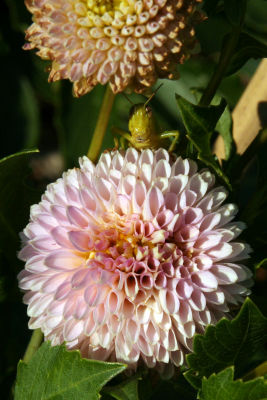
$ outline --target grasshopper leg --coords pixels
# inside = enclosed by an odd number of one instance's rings
[[[119,142],[122,149],[126,148],[125,147],[125,142],[127,141],[131,143],[131,135],[127,132],[119,128],[113,127],[112,130],[112,134],[115,135],[120,135],[120,139],[118,140],[119,139],[115,137],[114,140],[115,146],[118,150],[119,146]]]
[[[172,152],[174,149],[176,145],[179,140],[180,133],[178,132],[180,131],[164,131],[164,132],[160,134],[160,137],[163,141],[166,138],[172,137],[174,138],[168,150],[170,152]]]

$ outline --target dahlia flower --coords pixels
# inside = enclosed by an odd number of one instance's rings
[[[149,367],[157,367],[162,373],[185,363],[184,354],[192,350],[192,339],[196,332],[203,333],[207,324],[213,324],[228,313],[231,306],[242,302],[247,294],[251,275],[249,269],[238,262],[249,257],[250,248],[246,243],[234,241],[244,228],[243,222],[231,222],[237,213],[237,207],[233,204],[223,204],[228,192],[222,187],[214,187],[215,176],[207,169],[198,171],[194,161],[171,155],[164,149],[139,151],[130,148],[126,151],[115,151],[103,153],[96,167],[87,157],[80,158],[80,167],[68,171],[56,182],[49,185],[39,204],[32,206],[29,223],[23,231],[23,247],[18,257],[26,263],[25,269],[19,275],[19,287],[25,291],[24,302],[28,305],[29,325],[31,329],[41,328],[47,340],[56,345],[66,342],[68,349],[80,349],[82,356],[95,359],[127,362],[133,369],[142,361]]]
[[[74,95],[80,96],[90,91],[97,83],[104,84],[109,82],[114,93],[120,92],[129,86],[137,92],[142,92],[154,84],[158,77],[174,79],[177,75],[175,71],[177,63],[183,63],[194,43],[194,31],[193,26],[202,18],[196,8],[196,4],[203,0],[52,0],[26,0],[26,6],[33,15],[33,23],[26,32],[26,38],[29,42],[23,48],[28,49],[38,48],[37,53],[41,58],[52,61],[52,67],[48,80],[53,81],[67,79],[74,83]]]

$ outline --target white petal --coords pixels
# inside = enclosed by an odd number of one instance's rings
[[[84,322],[80,320],[81,321],[78,321],[74,319],[71,319],[65,323],[64,326],[63,332],[64,340],[66,341],[70,341],[74,340],[79,337],[83,330]]]
[[[222,227],[223,226],[232,220],[236,214],[237,214],[238,210],[237,206],[234,204],[226,204],[218,209],[216,212],[217,213],[221,215],[221,219],[219,224],[218,227]]]
[[[130,342],[132,343],[136,343],[139,337],[140,329],[140,325],[136,323],[133,319],[131,319],[126,321],[126,329],[125,327],[127,338],[129,338]]]
[[[133,212],[136,213],[140,213],[146,198],[146,190],[145,186],[143,182],[138,181],[135,186],[134,189],[132,200],[132,204]]]
[[[171,314],[175,314],[178,312],[180,303],[178,298],[177,294],[172,291],[166,290],[161,290],[159,293],[159,299],[162,307],[165,312]]]
[[[211,271],[216,277],[219,284],[221,284],[225,285],[235,283],[238,279],[238,277],[234,270],[228,267],[221,265],[214,265],[211,269]]]
[[[200,290],[196,289],[195,289],[191,296],[191,297],[188,301],[190,305],[192,308],[193,309],[197,311],[201,311],[205,309],[206,305],[206,299],[204,295]]]
[[[184,175],[179,175],[178,177],[174,177],[170,179],[169,184],[169,192],[175,193],[177,195],[181,193],[185,188],[188,183],[188,176]]]
[[[144,220],[150,220],[157,216],[158,213],[160,209],[164,203],[164,200],[162,192],[156,187],[152,187],[147,193],[143,208],[143,214]]]
[[[154,170],[154,174],[153,175],[154,179],[158,177],[167,178],[169,178],[171,174],[171,167],[169,163],[165,160],[160,160],[156,165]]]
[[[188,184],[188,188],[193,191],[197,196],[198,201],[201,198],[205,195],[208,189],[208,184],[199,174],[195,174],[195,175],[191,177]]]
[[[29,305],[27,311],[28,315],[31,316],[37,317],[44,313],[45,309],[46,309],[53,299],[54,298],[50,295],[44,295],[39,298],[35,300],[32,301]]]
[[[224,292],[219,289],[215,290],[217,291],[211,292],[206,292],[205,295],[207,302],[213,304],[217,305],[224,304],[225,300]]]
[[[216,278],[211,272],[207,271],[199,271],[199,272],[192,274],[192,281],[195,285],[199,286],[202,290],[203,291],[211,291],[217,289],[218,283],[217,279]]]

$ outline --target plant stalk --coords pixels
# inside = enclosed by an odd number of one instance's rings
[[[29,362],[36,351],[37,351],[41,344],[43,340],[43,334],[40,329],[36,329],[38,330],[34,330],[29,343],[25,352],[23,359],[24,362]]]
[[[267,371],[267,361],[265,361],[257,367],[245,375],[242,379],[245,381],[251,380],[259,377],[263,377],[266,375]]]
[[[214,71],[212,76],[209,82],[207,87],[204,92],[198,105],[204,106],[208,106],[211,102],[226,72],[228,66],[230,62],[236,48],[241,30],[241,27],[235,27],[230,35],[221,52],[218,64]]]
[[[109,85],[107,85],[103,100],[96,125],[92,139],[90,145],[87,156],[92,162],[96,162],[100,153],[101,148],[104,137],[107,127],[109,120],[110,115],[115,97],[115,95],[112,91]]]

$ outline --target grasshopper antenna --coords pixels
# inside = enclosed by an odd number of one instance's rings
[[[123,92],[122,95],[123,93],[123,95],[132,106],[134,105],[134,104],[127,95]]]
[[[144,104],[144,106],[148,106],[147,105],[152,99],[156,94],[159,89],[163,86],[163,83],[161,83],[158,87],[151,95]]]

